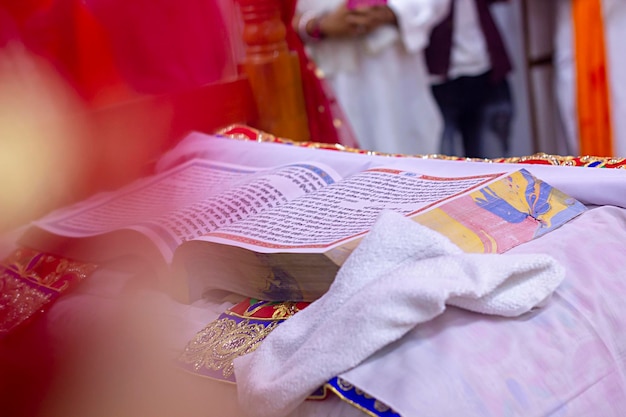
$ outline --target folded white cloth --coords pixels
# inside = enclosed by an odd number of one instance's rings
[[[277,417],[286,415],[297,407],[312,392],[331,378],[356,366],[382,347],[397,340],[418,324],[430,320],[443,312],[448,304],[482,313],[513,317],[524,313],[546,301],[564,277],[564,269],[552,258],[546,255],[466,254],[444,236],[396,213],[386,211],[342,267],[327,294],[283,323],[268,336],[256,351],[234,360],[240,406],[252,416]]]

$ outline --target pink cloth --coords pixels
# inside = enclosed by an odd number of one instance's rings
[[[626,210],[608,206],[592,209],[553,232],[509,250],[509,254],[549,253],[566,267],[566,277],[547,306],[518,320],[507,320],[450,309],[436,319],[417,327],[400,341],[382,350],[361,365],[340,376],[369,394],[384,402],[402,415],[455,416],[589,416],[618,417],[626,415],[626,369],[623,300],[626,293],[626,282],[624,278],[623,255],[626,251]]]

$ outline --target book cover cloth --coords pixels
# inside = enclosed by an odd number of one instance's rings
[[[247,298],[224,312],[215,320],[206,326],[191,339],[177,359],[178,366],[192,373],[213,379],[228,382],[235,383],[233,360],[237,357],[246,354],[255,350],[263,339],[281,323],[310,304],[306,302],[273,302]]]
[[[177,149],[164,156],[159,163],[158,169],[163,170],[189,158],[190,154],[209,157],[218,156],[225,161],[234,161],[253,162],[261,159],[273,164],[290,162],[294,159],[331,160],[339,163],[345,158],[362,160],[363,169],[380,160],[399,162],[403,160],[429,170],[434,174],[480,173],[501,170],[501,162],[529,168],[533,174],[547,181],[553,186],[586,204],[626,206],[622,190],[625,183],[619,171],[626,167],[626,158],[566,157],[542,154],[513,158],[492,160],[487,164],[474,160],[472,161],[453,157],[421,159],[399,157],[390,159],[388,155],[374,154],[366,155],[365,151],[315,143],[295,143],[243,125],[234,125],[220,131],[224,137],[211,136],[195,133],[188,136]],[[26,298],[14,299],[15,311],[20,310],[23,318],[19,323],[25,323],[31,315],[36,314],[40,309],[28,309]],[[7,270],[12,284],[30,285],[25,277]],[[63,286],[55,292],[53,297],[44,297],[47,301],[40,306],[46,310],[57,297],[71,286]],[[36,271],[31,271],[35,281],[43,281],[46,274]],[[575,167],[602,168],[618,168],[616,169],[579,169]],[[341,152],[319,152],[323,150],[337,150]]]
[[[444,236],[392,212],[384,212],[372,230],[348,259],[325,295],[273,331],[255,351],[234,360],[240,405],[252,416],[286,415],[306,399],[308,395],[331,378],[356,366],[380,349],[400,338],[414,327],[439,315],[450,305],[485,314],[515,317],[545,303],[564,277],[564,268],[548,255],[466,254]]]
[[[39,314],[43,313],[58,297],[74,288],[97,269],[97,265],[78,261],[26,248],[20,248],[15,250],[0,262],[0,339],[14,330],[28,323]]]
[[[223,382],[236,384],[233,362],[235,358],[253,352],[270,333],[280,324],[308,306],[310,302],[275,302],[246,298],[220,314],[218,318],[207,325],[188,342],[176,362],[177,366],[186,371],[199,376]],[[306,398],[317,403],[333,395],[372,416],[385,417],[393,417],[398,415],[395,411],[385,404],[339,377],[333,377]]]

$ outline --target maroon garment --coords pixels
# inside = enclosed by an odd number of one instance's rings
[[[504,0],[474,0],[476,5],[481,28],[486,40],[489,56],[491,63],[491,77],[494,82],[498,82],[504,78],[511,70],[512,66],[503,41],[489,8],[490,4],[496,2]],[[426,62],[430,73],[436,75],[447,76],[450,64],[452,41],[454,6],[454,0],[452,0],[449,14],[432,30],[429,44],[425,51]]]

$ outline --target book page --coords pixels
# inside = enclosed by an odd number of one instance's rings
[[[318,190],[339,180],[339,175],[329,167],[322,164],[296,163],[267,170],[258,171],[253,168],[196,159],[185,163],[150,179],[139,182],[107,196],[97,198],[90,204],[81,204],[76,210],[68,209],[36,222],[37,226],[55,234],[71,237],[87,237],[123,229],[137,230],[151,238],[157,245],[168,262],[171,261],[173,250],[183,242],[267,209],[279,206],[304,194]]]
[[[621,169],[579,169],[581,167],[545,164],[509,163],[503,164],[472,160],[459,161],[434,158],[392,156],[344,151],[339,152],[306,146],[286,146],[282,144],[242,140],[203,134],[195,132],[183,141],[181,145],[188,140],[197,145],[192,152],[186,152],[185,146],[177,146],[179,152],[171,158],[167,158],[165,166],[170,166],[181,159],[191,159],[199,154],[205,159],[215,160],[243,165],[267,166],[271,167],[301,161],[318,161],[331,166],[345,177],[372,167],[383,166],[443,177],[457,177],[526,169],[536,177],[584,204],[591,205],[614,205],[626,208],[626,171]]]
[[[224,228],[200,239],[239,246],[261,252],[272,252],[278,249],[284,252],[319,252],[365,233],[371,228],[380,213],[384,210],[393,210],[408,216],[431,208],[449,199],[487,184],[503,174],[489,174],[459,178],[430,177],[411,172],[392,169],[373,169],[356,174],[317,193],[299,198],[275,210],[269,210],[258,215]]]

